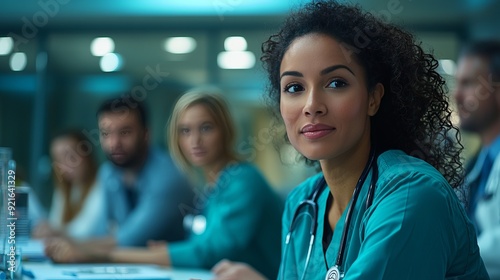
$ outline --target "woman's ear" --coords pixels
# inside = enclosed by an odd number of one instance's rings
[[[384,94],[384,87],[381,83],[377,83],[374,88],[372,92],[370,94],[368,113],[369,116],[374,116],[377,112],[380,106],[382,98],[383,98]]]

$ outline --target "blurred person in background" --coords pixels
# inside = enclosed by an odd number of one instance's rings
[[[458,112],[460,119],[460,129],[476,134],[480,137],[481,146],[477,153],[467,162],[465,184],[468,204],[467,208],[469,216],[474,223],[478,234],[478,242],[481,254],[491,279],[500,280],[500,274],[500,41],[487,40],[473,42],[464,47],[459,57],[456,78],[456,88],[453,95],[458,107]]]
[[[158,240],[177,241],[185,238],[185,231],[183,227],[183,215],[180,205],[189,205],[193,194],[190,184],[185,176],[180,172],[166,152],[158,148],[150,146],[149,141],[150,134],[147,125],[147,116],[144,104],[128,95],[104,101],[97,111],[100,144],[103,151],[109,160],[100,167],[98,174],[98,181],[104,191],[104,204],[105,208],[102,214],[105,220],[112,230],[107,237],[76,242],[70,239],[51,239],[46,242],[46,247],[51,248],[53,244],[64,243],[71,243],[76,250],[81,249],[87,251],[109,252],[113,247],[138,246],[146,246],[148,240]],[[98,258],[93,262],[100,262]]]
[[[105,235],[107,230],[103,214],[104,208],[103,195],[97,180],[97,171],[98,165],[94,156],[95,148],[82,132],[78,130],[67,130],[56,135],[51,142],[50,151],[52,160],[54,189],[52,201],[49,213],[48,221],[38,224],[32,234],[34,238],[43,238],[59,236],[66,236],[77,239],[86,239]]]
[[[283,208],[283,202],[271,188],[259,170],[252,164],[244,161],[234,152],[235,128],[225,101],[220,95],[206,89],[196,89],[181,96],[174,108],[168,127],[168,142],[170,150],[178,166],[188,174],[201,173],[204,187],[199,192],[195,205],[200,215],[195,217],[194,231],[188,240],[177,242],[152,242],[148,249],[120,249],[102,254],[99,258],[114,262],[151,263],[168,266],[211,269],[218,261],[229,259],[250,264],[262,274],[271,279],[276,278],[278,271],[280,256],[280,246],[281,216]],[[49,255],[56,261],[91,261],[97,252],[80,251],[76,253],[68,248],[71,244],[50,248]]]

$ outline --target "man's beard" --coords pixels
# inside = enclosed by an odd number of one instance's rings
[[[144,152],[145,154],[145,149],[137,149],[131,153],[123,160],[119,162],[116,161],[111,155],[112,154],[106,154],[106,157],[115,165],[121,168],[125,168],[125,169],[129,168],[133,168],[140,164],[141,164],[142,159]]]

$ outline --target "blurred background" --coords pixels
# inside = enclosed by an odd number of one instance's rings
[[[127,93],[144,98],[149,108],[153,144],[165,148],[164,139],[165,125],[174,102],[184,91],[195,86],[210,84],[220,87],[227,96],[239,129],[239,149],[247,159],[257,164],[275,188],[281,192],[286,192],[314,171],[296,162],[296,153],[288,146],[279,147],[280,153],[273,147],[269,136],[272,119],[262,100],[266,85],[266,78],[259,61],[261,43],[277,30],[283,18],[290,10],[307,1],[293,0],[161,0],[41,0],[35,1],[1,0],[0,5],[0,146],[11,147],[18,166],[17,178],[32,186],[46,206],[50,204],[52,186],[49,147],[51,137],[55,132],[65,128],[81,128],[90,137],[102,162],[104,158],[99,147],[95,112],[99,103],[105,99]],[[500,0],[356,0],[363,8],[411,30],[421,41],[426,50],[432,51],[440,61],[439,71],[448,81],[448,88],[452,90],[457,53],[463,43],[471,39],[500,37]],[[474,149],[474,139],[465,135],[467,157]]]

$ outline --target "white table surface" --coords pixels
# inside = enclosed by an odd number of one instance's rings
[[[189,280],[193,279],[200,280],[209,280],[213,279],[213,275],[210,271],[194,269],[175,269],[156,266],[152,265],[130,264],[54,264],[50,261],[45,259],[43,242],[39,240],[31,240],[26,244],[22,244],[22,250],[24,257],[41,260],[39,261],[29,262],[23,261],[22,265],[24,269],[33,273],[37,280],[45,280],[86,279],[91,279],[86,277],[90,277],[93,275],[84,273],[77,276],[65,275],[64,272],[88,270],[92,268],[98,268],[102,271],[102,267],[113,268],[139,268],[143,272],[149,275],[159,276],[164,279],[177,280]],[[98,275],[92,279],[127,279],[116,274],[105,274],[104,277]],[[33,278],[23,277],[23,280]],[[142,274],[139,275],[143,280],[148,278],[142,278]]]
[[[55,264],[48,262],[27,262],[23,263],[23,268],[33,273],[37,280],[49,280],[53,279],[57,280],[72,279],[132,279],[123,277],[118,274],[109,274],[109,277],[103,277],[103,274],[95,275],[88,274],[76,276],[62,274],[63,272],[74,271],[81,271],[87,269],[95,268],[99,269],[106,268],[112,270],[115,268],[129,268],[140,269],[143,271],[156,276],[164,276],[164,279],[179,280],[189,280],[193,279],[200,280],[211,280],[214,276],[210,271],[193,269],[176,269],[155,266],[153,265],[126,264]],[[158,278],[146,278],[145,279],[160,279]],[[31,278],[25,277],[22,280]]]

